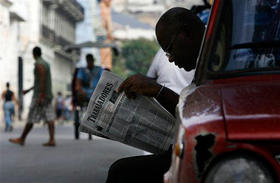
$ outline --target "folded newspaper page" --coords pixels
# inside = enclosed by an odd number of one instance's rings
[[[174,117],[159,104],[155,99],[142,96],[137,96],[136,99],[128,99],[123,92],[119,94],[116,91],[123,80],[118,76],[112,73],[113,72],[104,71],[95,90],[95,91],[91,97],[87,110],[83,116],[80,127],[80,131],[117,141],[149,152],[156,153],[166,151],[174,141],[176,129],[177,129],[176,123]]]

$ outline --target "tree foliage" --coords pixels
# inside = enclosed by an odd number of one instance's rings
[[[159,48],[158,44],[154,41],[147,40],[143,39],[139,39],[137,40],[133,40],[127,41],[123,43],[121,55],[117,57],[114,57],[113,69],[113,73],[114,72],[124,77],[137,73],[146,74],[153,59],[155,55]]]

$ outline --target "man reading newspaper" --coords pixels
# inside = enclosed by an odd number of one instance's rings
[[[195,68],[197,59],[205,27],[199,18],[188,10],[183,8],[172,8],[162,15],[156,25],[156,35],[160,45],[168,57],[170,62],[174,62],[179,68],[184,68],[187,72]],[[106,183],[135,183],[152,182],[154,183],[163,182],[163,176],[170,166],[171,156],[171,151],[166,151],[168,152],[153,155],[132,157],[121,159],[114,163],[110,168]],[[124,92],[130,98],[138,98],[135,96],[142,95],[150,97],[155,97],[171,114],[175,115],[175,108],[178,102],[179,96],[171,90],[165,87],[160,85],[153,80],[142,75],[135,75],[128,78],[119,86],[118,92]]]
[[[107,183],[163,182],[163,175],[168,169],[170,165],[171,153],[171,145],[176,129],[176,125],[173,117],[175,113],[175,106],[177,105],[179,98],[178,94],[167,88],[157,83],[154,79],[146,77],[142,75],[135,75],[123,81],[112,73],[104,72],[93,95],[91,97],[86,114],[84,116],[81,131],[87,132],[115,140],[155,153],[154,155],[125,158],[117,161],[110,168],[107,180]],[[162,15],[156,26],[156,33],[159,43],[171,62],[175,62],[175,65],[188,71],[195,69],[197,56],[198,56],[200,45],[204,31],[204,25],[196,15],[192,14],[189,10],[182,8],[172,8]],[[163,108],[154,100],[156,99],[165,108]]]

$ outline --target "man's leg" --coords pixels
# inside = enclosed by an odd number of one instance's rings
[[[171,151],[158,155],[154,155],[140,156],[125,158],[119,160],[112,164],[109,170],[107,179],[106,183],[144,183],[142,182],[149,183],[163,183],[163,176],[164,174],[169,168],[171,160]]]
[[[9,129],[7,129],[11,132],[13,129],[13,128],[12,124],[15,119],[15,112],[14,105],[12,102],[11,104],[10,108],[11,106],[10,111],[10,120]]]
[[[42,115],[41,117],[46,121],[48,125],[49,135],[49,140],[48,142],[43,144],[45,146],[55,146],[56,144],[54,134],[55,136],[55,116],[54,109],[50,100],[49,102],[43,105],[41,109],[42,109],[43,113],[40,114]]]
[[[49,141],[46,143],[42,145],[46,146],[54,146],[56,145],[54,136],[55,132],[55,126],[54,121],[49,121],[51,122],[47,122],[49,131]]]
[[[8,131],[11,124],[11,119],[10,108],[9,110],[8,105],[6,102],[4,105],[4,109],[5,123],[5,132],[7,132]]]
[[[79,128],[80,124],[78,123],[74,123],[74,129],[75,139],[77,139],[78,141],[79,137]]]
[[[75,109],[74,114],[74,129],[75,139],[79,139],[79,129],[78,131],[80,123],[79,118],[79,113],[78,109]]]
[[[79,116],[79,121],[80,123],[80,119],[84,113],[85,113],[87,108],[87,104],[81,108],[81,114]],[[90,134],[88,134],[88,140],[92,140],[92,135]]]
[[[28,135],[31,130],[33,126],[33,123],[26,123],[26,124],[22,133],[20,137],[18,138],[13,138],[9,139],[10,142],[21,145],[24,145],[25,140],[27,135]]]
[[[27,122],[22,133],[20,137],[18,138],[9,139],[10,142],[22,145],[24,145],[25,140],[27,136],[31,130],[33,126],[33,122],[40,121],[39,117],[38,119],[37,116],[39,110],[40,110],[36,104],[36,100],[33,98],[31,103],[27,119]]]
[[[88,134],[88,140],[92,140],[92,135],[90,134]]]

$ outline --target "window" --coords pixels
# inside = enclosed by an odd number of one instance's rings
[[[280,70],[280,27],[279,23],[280,15],[280,0],[233,0],[229,1],[224,1],[220,24],[219,24],[213,48],[211,54],[208,66],[208,70],[212,72],[220,72],[220,73],[253,71],[276,70]]]

